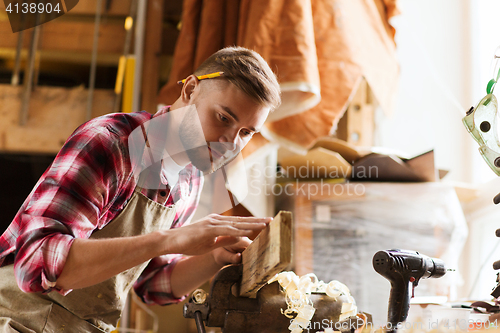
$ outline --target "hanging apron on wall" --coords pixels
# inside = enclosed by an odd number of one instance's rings
[[[0,332],[34,332],[38,333],[53,332],[109,332],[115,328],[121,315],[128,294],[133,285],[149,262],[147,261],[142,264],[125,271],[101,283],[85,288],[74,290],[65,296],[53,291],[45,295],[38,293],[25,293],[20,290],[15,279],[13,265],[3,266],[0,270]],[[140,193],[137,187],[131,198],[122,212],[102,229],[94,232],[90,237],[91,239],[125,237],[147,234],[158,230],[170,228],[175,218],[175,206],[166,207],[152,200]],[[81,274],[86,274],[83,267]]]

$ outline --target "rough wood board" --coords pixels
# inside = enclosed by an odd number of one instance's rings
[[[243,273],[240,288],[240,296],[254,296],[258,290],[268,282],[270,278],[284,269],[291,263],[292,241],[292,212],[280,211],[273,220],[259,235],[247,249],[242,254]]]

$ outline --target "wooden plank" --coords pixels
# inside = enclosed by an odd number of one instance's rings
[[[43,32],[40,37],[39,50],[84,52],[91,53],[93,44],[94,22],[72,22],[55,20],[43,24]],[[99,29],[99,34],[98,53],[110,53],[121,54],[123,51],[123,46],[125,38],[124,19],[118,23],[102,22]],[[13,34],[10,25],[8,21],[0,21],[0,48],[9,48],[16,49],[18,34]],[[29,38],[24,38],[24,48],[28,48]]]
[[[371,89],[365,79],[363,78],[360,83],[344,115],[339,121],[337,128],[337,136],[338,138],[356,146],[365,147],[373,146],[374,124],[374,115],[376,103],[372,95]]]
[[[141,110],[145,110],[151,113],[156,113],[157,98],[158,90],[159,92],[160,57],[162,45],[162,38],[163,0],[151,0],[148,2],[146,30],[144,45],[143,72],[142,87]]]
[[[37,53],[41,60],[46,61],[70,64],[79,64],[88,66],[91,60],[91,53],[73,52],[64,52],[49,50],[39,51]],[[99,53],[97,61],[98,65],[107,66],[115,66],[118,64],[120,55],[116,53]],[[9,59],[13,62],[16,56],[15,49],[9,48],[0,48],[0,58],[4,58]],[[22,50],[21,55],[21,60],[24,61],[27,57],[27,50]],[[45,65],[44,66],[46,71]]]
[[[72,22],[67,21],[52,21],[44,24],[44,30],[41,36],[41,41],[40,50],[43,55],[49,52],[66,52],[59,57],[63,57],[68,52],[78,53],[74,55],[69,55],[73,58],[77,56],[85,58],[85,61],[89,61],[92,46],[93,22]],[[113,54],[115,58],[123,53],[123,46],[125,39],[125,32],[122,21],[114,23],[107,21],[102,23],[100,30],[100,36],[98,53],[100,58],[103,54],[109,56]],[[157,52],[163,55],[172,55],[179,32],[175,26],[167,25],[160,27],[161,31],[160,50]],[[6,50],[10,50],[14,58],[17,39],[17,34],[12,33],[9,22],[0,20],[0,48],[5,54]],[[28,38],[25,36],[24,48],[28,48]],[[64,29],[70,29],[72,35],[66,33]],[[27,30],[29,34],[32,30]],[[158,58],[160,54],[155,54]],[[63,30],[58,31],[59,27]],[[48,24],[49,28],[45,29]]]
[[[358,91],[354,97],[352,102],[348,109],[348,131],[350,134],[347,141],[348,142],[358,146],[373,146],[374,126],[374,118],[375,106],[372,98],[370,98],[371,94],[370,88],[365,80],[363,80]]]
[[[0,134],[0,151],[13,152],[42,153],[57,153],[62,145],[75,129],[85,121],[86,104],[88,91],[82,87],[74,88],[46,87],[39,86],[32,92],[27,124],[23,126],[19,126],[19,114],[21,106],[22,87],[16,87],[8,85],[0,85]],[[97,89],[94,93],[93,111],[92,118],[111,112],[114,100],[114,91]]]
[[[292,212],[280,211],[273,220],[256,238],[252,243],[242,254],[243,273],[240,288],[240,296],[254,296],[260,288],[266,284],[274,275],[280,272],[284,269],[291,263],[292,251]]]
[[[124,16],[128,15],[130,7],[131,0],[122,0],[116,1],[110,1],[110,6],[109,11],[105,11],[105,1],[103,1],[103,6],[102,11],[103,15],[110,16]],[[77,14],[82,15],[95,15],[96,9],[97,0],[80,0],[78,3],[68,14],[71,15]]]
[[[311,201],[306,197],[300,195],[300,191],[295,190],[295,200],[296,198],[295,207],[299,207],[294,212],[296,215],[296,222],[294,228],[294,245],[293,270],[297,275],[302,276],[314,271],[313,250],[313,230],[312,223],[313,209]],[[325,186],[335,186],[330,184],[329,184]],[[296,186],[300,186],[297,182]]]

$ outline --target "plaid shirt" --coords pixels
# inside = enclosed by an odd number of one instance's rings
[[[70,292],[55,289],[54,285],[64,266],[71,245],[75,238],[89,238],[94,230],[102,228],[118,215],[132,195],[137,183],[133,176],[128,147],[128,138],[131,131],[153,118],[149,113],[144,111],[130,114],[121,113],[106,115],[92,120],[80,126],[66,142],[51,165],[41,177],[8,228],[0,238],[0,266],[13,264],[18,285],[24,292],[41,292],[46,293],[55,290],[63,294]],[[134,286],[138,295],[147,303],[166,304],[182,300],[173,297],[170,286],[170,276],[173,266],[180,256],[175,254],[153,258]],[[201,172],[189,164],[179,174],[178,184],[173,188],[170,198],[176,198],[176,216],[172,228],[179,227],[189,222],[198,203],[203,180]],[[144,190],[144,194],[156,201],[161,190]],[[169,199],[167,205],[173,202]]]

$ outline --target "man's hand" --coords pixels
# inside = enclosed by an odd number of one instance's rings
[[[193,256],[179,260],[172,271],[171,278],[171,288],[174,296],[179,297],[188,293],[210,278],[225,265],[241,262],[241,252],[251,243],[247,237],[265,228],[272,218],[239,217],[217,215],[213,214],[194,223],[178,228],[169,230],[165,239],[166,253],[181,253]]]
[[[172,288],[176,295],[181,296],[200,285],[214,274],[226,263],[237,259],[238,254],[225,253],[220,249],[217,254],[210,252],[218,248],[225,247],[229,252],[233,251],[237,252],[238,247],[246,243],[241,239],[264,228],[273,218],[235,217],[229,217],[212,214],[192,224],[181,227],[138,236],[97,239],[75,239],[72,244],[63,270],[57,280],[57,288],[67,290],[87,287],[101,282],[117,274],[142,263],[145,261],[163,254],[177,254],[196,255],[176,264],[174,270],[178,272],[185,270],[185,273],[178,274],[178,279],[172,278]],[[85,268],[85,274],[81,274],[81,267]],[[186,269],[182,266],[191,266]]]
[[[247,237],[243,237],[235,244],[218,248],[212,251],[212,253],[215,262],[219,265],[223,266],[231,264],[237,264],[241,262],[242,258],[242,253],[246,248],[247,246],[251,244],[251,240]]]
[[[240,217],[216,215],[212,214],[204,218],[191,224],[178,228],[162,231],[166,235],[163,248],[164,254],[173,253],[177,253],[189,255],[202,255],[218,248],[225,247],[231,251],[241,246],[236,244],[241,242],[243,237],[247,237],[265,228],[272,218]],[[240,255],[232,256],[227,253],[223,255],[219,250],[216,257],[214,253],[214,258],[221,259],[221,263],[233,256],[233,260]]]

